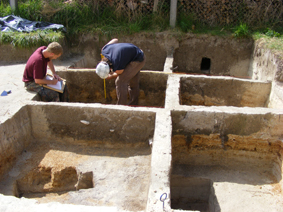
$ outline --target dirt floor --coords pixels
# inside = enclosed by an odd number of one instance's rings
[[[40,203],[46,203],[52,201],[68,204],[72,204],[96,206],[115,206],[121,210],[140,211],[145,209],[149,184],[151,153],[150,148],[142,149],[126,149],[92,148],[91,146],[77,145],[64,145],[56,143],[34,141],[23,153],[12,170],[8,173],[9,179],[2,181],[0,185],[1,191],[9,190],[16,182],[18,190],[19,196],[35,199]],[[81,189],[76,191],[74,183],[77,183],[77,179],[71,180],[72,176],[76,179],[76,173],[83,173],[92,172],[93,188]],[[66,182],[70,183],[68,186]]]
[[[281,211],[283,204],[281,190],[280,186],[275,179],[274,175],[272,173],[272,169],[265,164],[243,164],[235,162],[234,161],[233,166],[217,165],[204,165],[200,166],[184,165],[175,165],[172,175],[175,176],[186,176],[187,178],[208,179],[212,181],[214,190],[215,197],[214,208],[223,211],[273,211]],[[187,208],[186,209],[196,210],[200,208]],[[174,199],[174,195],[172,192],[172,199]],[[194,191],[196,197],[197,191]],[[188,187],[187,192],[191,189]],[[185,187],[185,182],[182,187]],[[201,187],[195,189],[201,189]]]

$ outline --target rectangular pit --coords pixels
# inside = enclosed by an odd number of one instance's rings
[[[66,204],[115,207],[120,210],[141,211],[145,209],[147,200],[150,176],[151,150],[149,141],[153,136],[155,125],[155,113],[147,110],[101,108],[93,106],[79,106],[72,104],[63,106],[50,104],[48,105],[28,105],[24,107],[11,119],[1,124],[1,159],[11,162],[5,167],[1,166],[1,176],[0,189],[2,194],[35,199],[40,203],[56,201]],[[12,129],[16,128],[18,132],[12,135]],[[24,127],[17,127],[18,123]]]
[[[170,185],[171,195],[171,208],[175,209],[180,208],[184,210],[195,211],[217,211],[214,203],[215,196],[213,187],[210,179],[200,178],[195,178],[180,176],[172,176]]]
[[[180,40],[178,48],[174,50],[174,60],[173,67],[178,67],[173,71],[176,72],[198,74],[208,74],[216,76],[236,76],[246,77],[251,75],[248,74],[250,66],[253,52],[254,40],[249,38],[247,39],[241,39],[241,42],[237,39],[219,36],[197,35],[198,36],[193,35]]]
[[[214,112],[206,108],[193,111],[172,111],[172,161],[171,184],[171,205],[172,209],[210,211],[280,211],[282,207],[282,151],[281,130],[283,123],[280,119],[280,114],[276,114],[267,112],[257,113],[253,113],[252,110],[246,110],[244,114],[233,111],[219,112]],[[195,202],[201,204],[192,204],[191,189],[195,188]],[[211,180],[211,187],[208,186],[209,183],[201,183],[203,179]],[[206,194],[198,194],[203,191],[207,190]],[[187,198],[187,202],[183,200]]]
[[[58,72],[60,76],[67,80],[67,85],[69,90],[69,94],[70,102],[92,103],[115,104],[117,103],[117,98],[116,91],[115,80],[105,80],[105,88],[104,85],[104,80],[98,77],[95,73],[95,69],[71,69],[71,68],[66,71]],[[168,75],[161,72],[140,71],[140,87],[139,106],[156,107],[164,107],[165,97],[166,88]]]
[[[193,76],[189,77],[181,77],[180,82],[180,105],[193,105],[216,106],[225,106],[248,107],[266,107],[269,96],[271,89],[271,83],[239,79],[224,77],[198,77]]]

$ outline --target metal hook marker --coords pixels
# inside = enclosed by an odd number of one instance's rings
[[[160,201],[163,202],[163,212],[164,210],[164,202],[167,198],[167,193],[163,193],[160,197]],[[164,196],[166,197],[163,197]]]

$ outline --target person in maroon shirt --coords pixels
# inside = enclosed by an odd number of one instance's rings
[[[62,95],[57,92],[49,89],[42,86],[42,84],[50,84],[55,85],[61,78],[56,74],[54,66],[52,61],[60,57],[63,53],[63,49],[60,44],[56,42],[51,42],[47,47],[45,46],[40,47],[31,55],[26,64],[22,80],[25,84],[25,86],[28,91],[34,91],[38,93],[43,101],[67,101],[67,87]],[[47,66],[49,67],[53,75],[53,80],[49,80],[45,79],[47,71]]]

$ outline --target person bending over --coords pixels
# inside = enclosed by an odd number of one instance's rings
[[[145,65],[145,56],[142,50],[136,46],[130,43],[119,43],[118,39],[114,38],[109,42],[102,48],[101,53],[102,59],[96,68],[96,72],[100,78],[105,79],[109,79],[116,78],[115,83],[116,87],[117,99],[117,104],[122,105],[138,105],[139,89],[139,76],[141,68]],[[130,100],[128,103],[128,91],[129,93]]]

